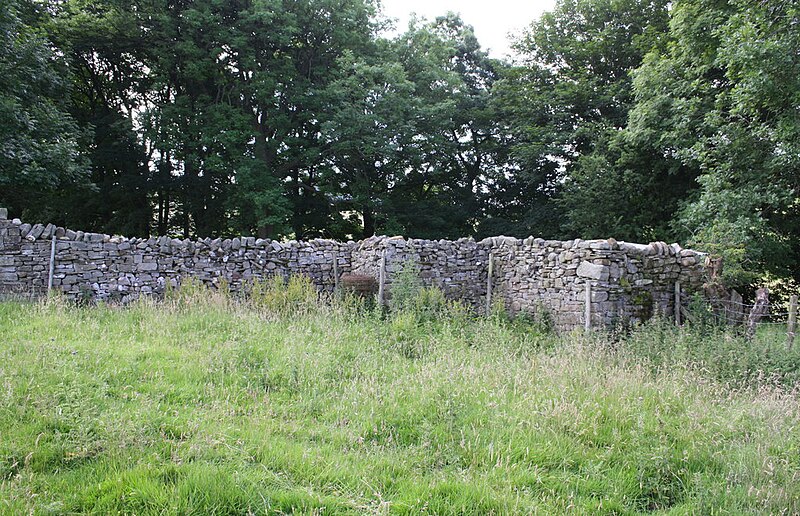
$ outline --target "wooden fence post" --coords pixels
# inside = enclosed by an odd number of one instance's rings
[[[733,326],[737,326],[742,323],[745,316],[743,298],[736,290],[731,290],[729,302],[725,303],[727,307],[726,312],[726,322]]]
[[[787,345],[788,349],[792,349],[795,336],[796,327],[797,313],[798,296],[793,294],[790,298],[787,333]]]
[[[486,315],[491,314],[492,296],[493,284],[494,260],[493,252],[490,251],[488,261],[487,289],[486,300]]]
[[[334,252],[333,257],[333,263],[334,285],[334,293],[339,293],[339,277],[338,262],[338,258],[337,253]]]
[[[49,267],[48,284],[47,289],[49,294],[53,287],[54,278],[55,260],[56,241],[56,237],[54,233],[51,241],[50,260]]]
[[[750,312],[748,319],[748,326],[745,334],[748,339],[752,338],[755,334],[758,324],[762,318],[768,314],[769,306],[769,290],[765,287],[757,289],[755,302]]]
[[[584,325],[586,330],[591,330],[591,312],[592,314],[591,305],[591,284],[589,280],[587,280],[585,290],[585,302]]]
[[[385,306],[385,287],[386,265],[386,252],[384,248],[381,255],[379,273],[378,298],[378,303],[381,307]]]
[[[674,288],[674,305],[675,322],[677,326],[681,326],[681,286],[680,282],[676,282]]]

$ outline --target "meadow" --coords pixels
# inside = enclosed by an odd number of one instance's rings
[[[800,352],[786,349],[782,335],[766,333],[751,342],[727,330],[710,326],[677,328],[665,320],[613,332],[552,333],[543,319],[510,319],[501,311],[481,318],[443,300],[435,291],[416,291],[388,314],[349,297],[321,304],[308,284],[296,279],[288,286],[264,285],[253,290],[248,301],[194,287],[172,293],[163,301],[144,300],[127,307],[77,306],[55,297],[41,302],[0,302],[0,514],[564,514],[800,514]]]

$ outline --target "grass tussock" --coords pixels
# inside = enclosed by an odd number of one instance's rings
[[[431,291],[408,296],[389,314],[351,297],[338,297],[323,302],[304,279],[252,285],[245,299],[235,299],[223,288],[211,292],[197,284],[186,285],[161,302],[143,300],[127,308],[73,306],[57,299],[38,304],[2,303],[0,312],[0,513],[245,514],[249,513],[402,514],[503,514],[514,513],[641,514],[797,514],[800,510],[800,408],[796,388],[798,356],[770,334],[751,343],[716,328],[679,329],[658,321],[621,335],[576,333],[554,336],[540,320],[509,320],[499,309],[489,318],[477,318]]]

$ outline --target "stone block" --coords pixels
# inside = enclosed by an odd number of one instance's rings
[[[30,231],[26,237],[30,240],[34,240],[40,237],[45,230],[45,226],[41,224],[35,224]]]
[[[586,261],[582,261],[578,267],[577,272],[577,276],[585,278],[603,281],[607,280],[609,276],[609,269],[607,266],[596,264]]]
[[[47,224],[44,229],[41,235],[42,240],[43,239],[49,239],[54,235],[56,228],[57,227],[52,224]]]

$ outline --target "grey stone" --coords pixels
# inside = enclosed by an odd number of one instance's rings
[[[332,259],[337,258],[339,275],[362,274],[377,276],[381,253],[385,251],[387,259],[387,291],[406,260],[416,262],[423,284],[437,286],[450,298],[460,299],[481,310],[485,301],[488,252],[494,252],[496,296],[510,308],[523,312],[534,312],[541,304],[551,312],[557,327],[567,328],[582,321],[585,281],[592,281],[597,324],[608,321],[621,310],[620,317],[629,317],[633,311],[619,307],[630,306],[631,285],[651,293],[659,305],[670,299],[675,281],[680,280],[688,292],[701,288],[704,275],[695,253],[657,242],[649,246],[604,240],[563,242],[529,237],[524,240],[508,237],[495,237],[476,242],[467,238],[454,241],[374,237],[358,242],[341,243],[320,238],[307,242],[290,241],[282,243],[245,236],[223,241],[219,239],[179,240],[166,237],[128,240],[123,237],[89,234],[66,230],[57,245],[60,288],[70,295],[78,295],[80,285],[92,286],[94,296],[101,300],[123,289],[126,295],[117,297],[127,303],[144,294],[163,292],[164,286],[187,276],[194,276],[206,282],[226,277],[234,290],[240,288],[244,279],[274,275],[304,274],[320,289],[329,292],[333,289]],[[4,284],[19,290],[39,286],[46,280],[50,245],[40,240],[19,242],[34,227],[0,221],[0,263],[6,264],[0,271],[7,279]],[[42,232],[60,233],[59,228],[42,227]]]
[[[582,261],[578,267],[577,272],[577,276],[596,280],[608,279],[609,271],[607,266],[595,264],[587,261]]]
[[[40,237],[44,231],[45,226],[41,224],[35,224],[30,231],[26,237],[32,240],[34,240]]]
[[[56,228],[57,227],[52,224],[47,224],[44,229],[42,233],[41,238],[46,239],[50,239],[54,233]]]

